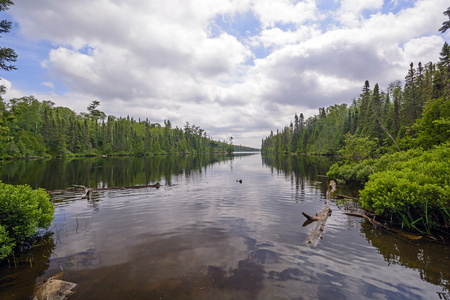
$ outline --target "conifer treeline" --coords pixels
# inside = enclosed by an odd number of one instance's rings
[[[412,62],[405,78],[404,87],[400,81],[395,81],[389,84],[386,92],[382,91],[377,83],[371,90],[369,81],[366,81],[358,98],[353,100],[351,105],[344,104],[331,106],[326,108],[319,108],[319,114],[305,120],[303,114],[295,115],[294,121],[283,129],[274,133],[262,140],[262,151],[268,153],[299,153],[322,154],[335,154],[343,145],[346,134],[368,137],[378,143],[379,148],[386,152],[396,149],[406,150],[410,148],[419,147],[429,148],[434,145],[450,140],[450,46],[445,42],[440,54],[440,61],[436,64],[430,62],[424,65],[419,62],[416,67]]]
[[[144,155],[155,154],[188,153],[232,152],[234,147],[231,143],[215,141],[209,138],[204,130],[187,122],[183,128],[173,127],[169,120],[164,120],[164,127],[157,123],[152,123],[148,120],[135,120],[129,117],[124,118],[111,116],[107,116],[96,108],[101,103],[94,100],[88,108],[89,113],[77,114],[67,107],[56,107],[52,101],[39,101],[32,96],[12,99],[6,104],[0,97],[0,158],[19,157],[81,155]]]

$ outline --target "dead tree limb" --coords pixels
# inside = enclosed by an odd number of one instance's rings
[[[324,229],[325,222],[329,215],[331,215],[331,209],[327,207],[322,211],[314,216],[309,215],[304,212],[301,213],[306,217],[308,221],[304,223],[304,226],[308,225],[309,223],[317,221],[317,223],[316,227],[312,233],[307,237],[306,242],[309,244],[313,245],[317,245],[318,241],[322,238],[322,236]]]
[[[92,191],[111,190],[119,190],[132,189],[151,188],[155,188],[157,189],[162,186],[160,185],[158,181],[157,183],[152,185],[136,186],[120,187],[100,188],[91,188],[80,185],[72,185],[72,187],[82,188],[83,196],[86,195],[86,196],[92,192]],[[49,194],[53,194],[70,193],[78,192],[81,190],[71,189],[69,190],[47,190],[48,195]],[[89,193],[87,193],[86,189],[89,189]]]
[[[91,190],[89,187],[89,186],[73,185],[71,186],[76,187],[78,187],[83,189],[82,197],[80,198],[84,199],[89,197]]]
[[[360,217],[365,219],[371,223],[375,229],[378,229],[383,228],[387,230],[391,230],[390,229],[379,222],[375,220],[375,217],[371,218],[365,214],[361,213],[357,213],[345,212],[344,214],[351,216],[353,216]]]
[[[360,217],[365,219],[371,223],[375,229],[384,229],[391,232],[404,236],[410,239],[415,240],[422,238],[422,236],[413,235],[407,234],[401,231],[390,228],[375,220],[375,216],[374,215],[372,219],[367,215],[364,213],[357,213],[345,212],[346,215]]]

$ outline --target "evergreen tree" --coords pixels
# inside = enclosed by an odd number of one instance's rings
[[[5,47],[0,47],[0,69],[7,71],[15,70],[16,68],[12,63],[16,62],[17,58],[17,55],[13,49]],[[0,34],[10,32],[12,21],[2,20],[0,23]],[[0,0],[0,11],[5,11],[14,3],[10,0]],[[4,92],[4,86],[1,87],[1,92]]]
[[[439,30],[439,32],[444,33],[450,28],[450,20],[443,22],[442,26]],[[443,12],[443,14],[450,18],[450,7],[448,7],[446,11]]]

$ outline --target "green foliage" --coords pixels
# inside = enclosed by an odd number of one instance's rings
[[[417,137],[417,145],[428,149],[435,145],[438,145],[450,140],[450,100],[446,100],[442,97],[430,100],[427,104],[422,118],[416,123],[415,128],[418,132]]]
[[[13,49],[5,47],[0,47],[0,69],[7,71],[8,71],[16,69],[17,68],[13,65],[8,63],[15,62],[17,59],[17,55]],[[12,22],[5,20],[4,20],[0,22],[0,33],[7,33],[11,30],[11,26]],[[9,6],[13,5],[13,2],[10,0],[1,0],[0,3],[0,11],[4,11],[9,9]]]
[[[348,132],[345,136],[344,147],[338,152],[341,154],[348,160],[357,162],[369,158],[374,157],[378,152],[377,146],[378,146],[377,140],[371,140],[367,137],[359,137]]]
[[[356,184],[361,185],[368,181],[370,175],[374,173],[374,169],[373,165],[375,160],[368,159],[363,161],[359,163],[354,162],[350,163],[342,164],[337,163],[331,166],[330,170],[327,172],[327,176],[331,179],[333,179],[341,183]]]
[[[430,231],[433,227],[450,226],[450,185],[450,144],[448,143],[430,150],[414,149],[393,154],[384,155],[378,159],[369,159],[361,162],[341,165],[337,164],[333,165],[327,175],[331,178],[343,182],[354,182],[365,183],[364,189],[360,193],[362,206],[367,209],[386,219],[420,230]]]
[[[445,42],[440,55],[438,64],[428,63],[424,66],[419,62],[416,68],[412,62],[405,78],[405,83],[403,88],[399,79],[388,85],[387,92],[382,91],[377,83],[372,91],[367,79],[358,98],[353,100],[352,105],[335,105],[325,108],[319,108],[318,115],[310,117],[305,121],[296,114],[294,124],[274,133],[262,140],[261,151],[265,153],[287,153],[334,154],[340,150],[344,144],[344,138],[347,134],[356,135],[355,140],[366,138],[377,143],[377,149],[382,153],[405,150],[417,147],[423,147],[427,149],[450,140],[450,99],[450,46]],[[358,152],[347,147],[342,153],[358,161]]]
[[[436,227],[450,225],[450,196],[449,191],[450,169],[450,46],[445,42],[437,64],[429,63],[424,66],[419,62],[416,67],[411,62],[403,88],[399,80],[390,83],[385,94],[376,83],[372,92],[369,82],[366,80],[358,99],[354,99],[351,106],[334,106],[319,109],[319,114],[303,122],[295,114],[295,126],[286,127],[262,140],[261,152],[266,153],[283,153],[292,152],[295,147],[298,153],[323,154],[341,153],[346,160],[333,165],[327,173],[328,177],[340,183],[354,183],[365,186],[361,193],[361,200],[364,207],[387,219],[400,223],[407,227],[429,232]],[[445,22],[440,31],[448,29]],[[375,160],[378,154],[386,154]],[[444,15],[450,16],[448,8]]]
[[[111,116],[105,118],[105,114],[96,108],[100,105],[100,101],[93,101],[88,108],[89,114],[83,113],[78,115],[70,109],[65,107],[54,107],[54,103],[47,101],[40,102],[32,96],[15,99],[11,99],[7,105],[0,100],[0,159],[12,157],[56,156],[61,157],[70,156],[121,155],[148,155],[161,154],[233,152],[235,147],[231,143],[212,141],[200,127],[187,123],[183,129],[177,127],[173,129],[170,120],[165,121],[165,128],[156,123],[152,124],[148,121],[137,121],[132,118],[118,118]]]
[[[30,239],[36,236],[39,228],[48,229],[53,219],[54,208],[50,201],[47,193],[42,189],[33,190],[28,185],[20,185],[16,186],[5,184],[0,181],[0,239],[1,243],[0,250],[0,260],[11,254],[14,248],[26,246]]]

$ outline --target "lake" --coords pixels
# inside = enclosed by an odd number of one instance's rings
[[[413,239],[374,229],[367,221],[343,214],[359,208],[358,203],[339,200],[328,191],[325,175],[334,159],[327,157],[296,156],[266,157],[253,153],[228,156],[189,156],[123,157],[56,159],[5,162],[0,167],[0,181],[13,184],[26,184],[51,190],[66,189],[75,184],[99,188],[122,187],[160,183],[161,188],[123,189],[93,191],[90,199],[81,199],[81,193],[52,194],[51,199],[55,205],[55,219],[48,233],[44,234],[36,246],[2,265],[0,279],[0,299],[26,299],[32,295],[35,284],[55,276],[78,284],[71,299],[450,299],[450,249],[448,245]],[[333,211],[326,221],[322,236],[315,244],[308,244],[306,240],[316,227],[316,222],[305,226],[303,212],[313,215],[328,207]],[[356,196],[355,191],[342,189],[338,192]]]

